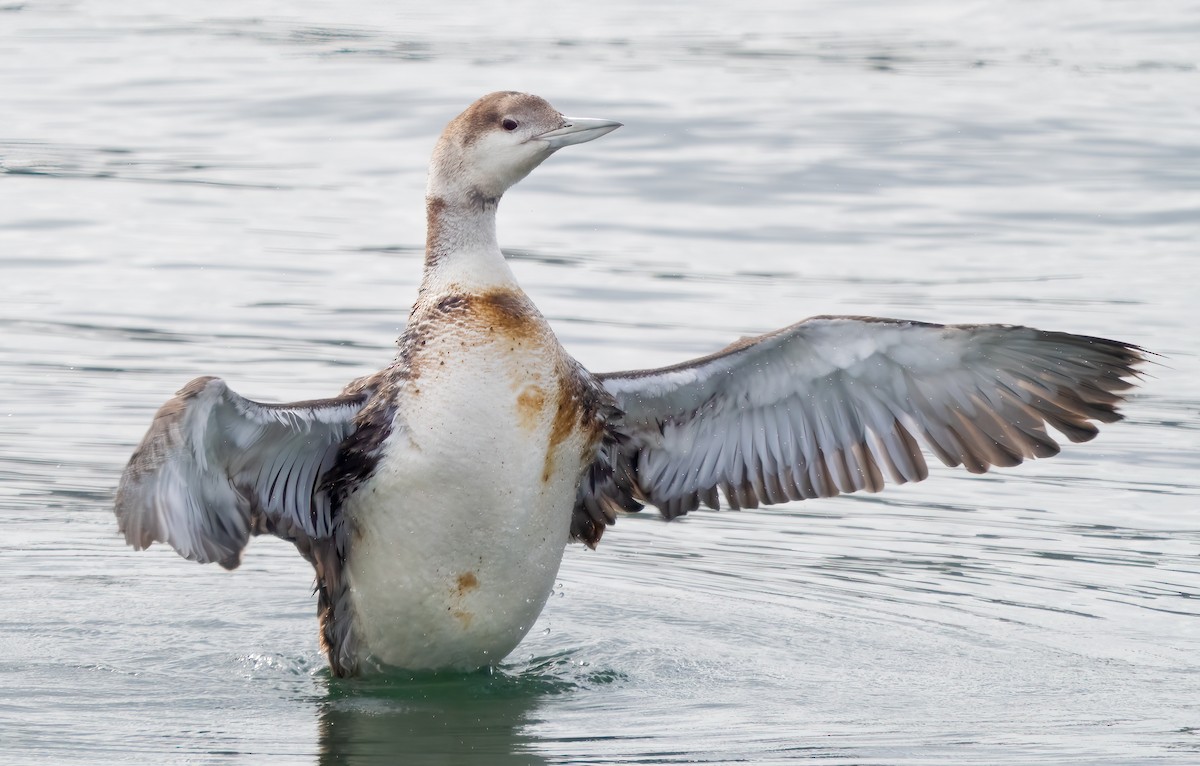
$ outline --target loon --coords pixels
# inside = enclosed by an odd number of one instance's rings
[[[1060,451],[1048,425],[1074,443],[1094,438],[1097,422],[1112,423],[1149,353],[1134,345],[1107,339],[998,324],[950,325],[857,316],[817,316],[685,363],[653,369],[593,375],[571,357],[515,279],[496,241],[495,216],[501,195],[559,149],[597,139],[621,126],[612,120],[567,118],[537,95],[503,91],[482,97],[449,123],[435,146],[427,184],[427,237],[423,279],[393,362],[380,372],[353,381],[336,397],[283,404],[260,403],[240,396],[217,377],[195,378],[162,406],[122,474],[114,505],[120,531],[137,550],[164,541],[186,559],[235,569],[251,535],[272,534],[292,543],[315,569],[320,645],[336,677],[388,670],[470,670],[496,664],[518,645],[546,604],[569,541],[595,546],[619,514],[655,505],[668,520],[704,507],[737,509],[881,488],[928,477],[922,445],[945,464],[978,473]]]

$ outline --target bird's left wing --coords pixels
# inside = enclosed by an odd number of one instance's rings
[[[616,437],[605,444],[581,487],[575,517],[606,523],[618,509],[636,510],[641,502],[656,505],[669,519],[704,505],[719,509],[718,488],[733,508],[882,488],[886,477],[898,483],[923,480],[928,472],[920,444],[947,464],[979,472],[1057,453],[1060,448],[1044,427],[1049,424],[1072,441],[1087,441],[1098,432],[1091,421],[1112,422],[1145,352],[1135,346],[1110,340],[1003,325],[946,325],[857,317],[816,317],[767,335],[745,339],[716,354],[668,368],[597,375],[625,415]]]
[[[142,550],[157,541],[167,542],[183,557],[204,563],[216,561],[229,570],[236,567],[250,535],[265,531],[293,541],[314,540],[330,536],[332,523],[330,498],[319,482],[336,460],[339,446],[355,429],[355,418],[371,395],[366,387],[336,398],[286,404],[262,404],[239,396],[217,377],[201,377],[190,382],[159,409],[148,432],[127,465],[118,488],[115,509],[120,529],[129,543]]]

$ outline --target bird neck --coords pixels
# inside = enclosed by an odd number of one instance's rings
[[[504,258],[496,239],[496,210],[499,198],[489,198],[479,194],[456,196],[426,196],[427,238],[423,278],[420,295],[454,292],[480,292],[500,286],[515,285],[515,279]]]

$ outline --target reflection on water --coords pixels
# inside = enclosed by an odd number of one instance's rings
[[[1073,1],[1016,13],[950,3],[754,3],[750,6],[471,4],[455,12],[302,0],[282,8],[252,3],[105,8],[73,3],[0,4],[0,94],[0,578],[0,732],[13,762],[616,763],[820,761],[824,763],[1195,763],[1195,678],[1199,669],[1200,437],[1194,255],[1200,231],[1195,24],[1168,0],[1095,10]],[[553,159],[504,199],[499,232],[517,275],[571,351],[596,371],[665,365],[819,312],[942,321],[1003,321],[1122,338],[1163,354],[1118,425],[1053,459],[978,478],[938,469],[927,483],[765,511],[696,515],[668,526],[649,513],[620,520],[597,551],[569,550],[555,595],[529,638],[492,674],[332,682],[317,648],[310,570],[285,543],[257,538],[236,574],[193,565],[160,548],[136,555],[117,538],[110,508],[116,477],[158,403],[194,375],[219,374],[249,397],[288,401],[336,393],[347,380],[387,364],[420,276],[425,158],[444,122],[481,93],[505,87],[538,91],[569,112],[620,119],[627,127],[584,151]]]
[[[495,675],[476,678],[417,679],[399,678],[386,682],[332,684],[329,698],[321,707],[318,727],[320,764],[394,763],[398,753],[403,753],[405,763],[460,763],[533,764],[546,762],[531,752],[531,737],[525,732],[530,713],[545,695],[555,693],[536,682],[512,677]]]
[[[329,690],[319,709],[318,742],[321,763],[392,763],[400,752],[407,763],[457,763],[536,764],[548,762],[537,754],[536,740],[529,729],[545,716],[542,708],[554,705],[557,698],[603,688],[623,680],[612,671],[596,671],[565,652],[506,664],[501,668],[472,674],[398,674],[390,677],[348,681],[324,677]]]

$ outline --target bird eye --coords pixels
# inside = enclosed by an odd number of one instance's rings
[[[510,118],[504,118],[501,124],[503,128],[507,131],[511,131],[515,130],[518,126],[518,122],[514,119]]]

